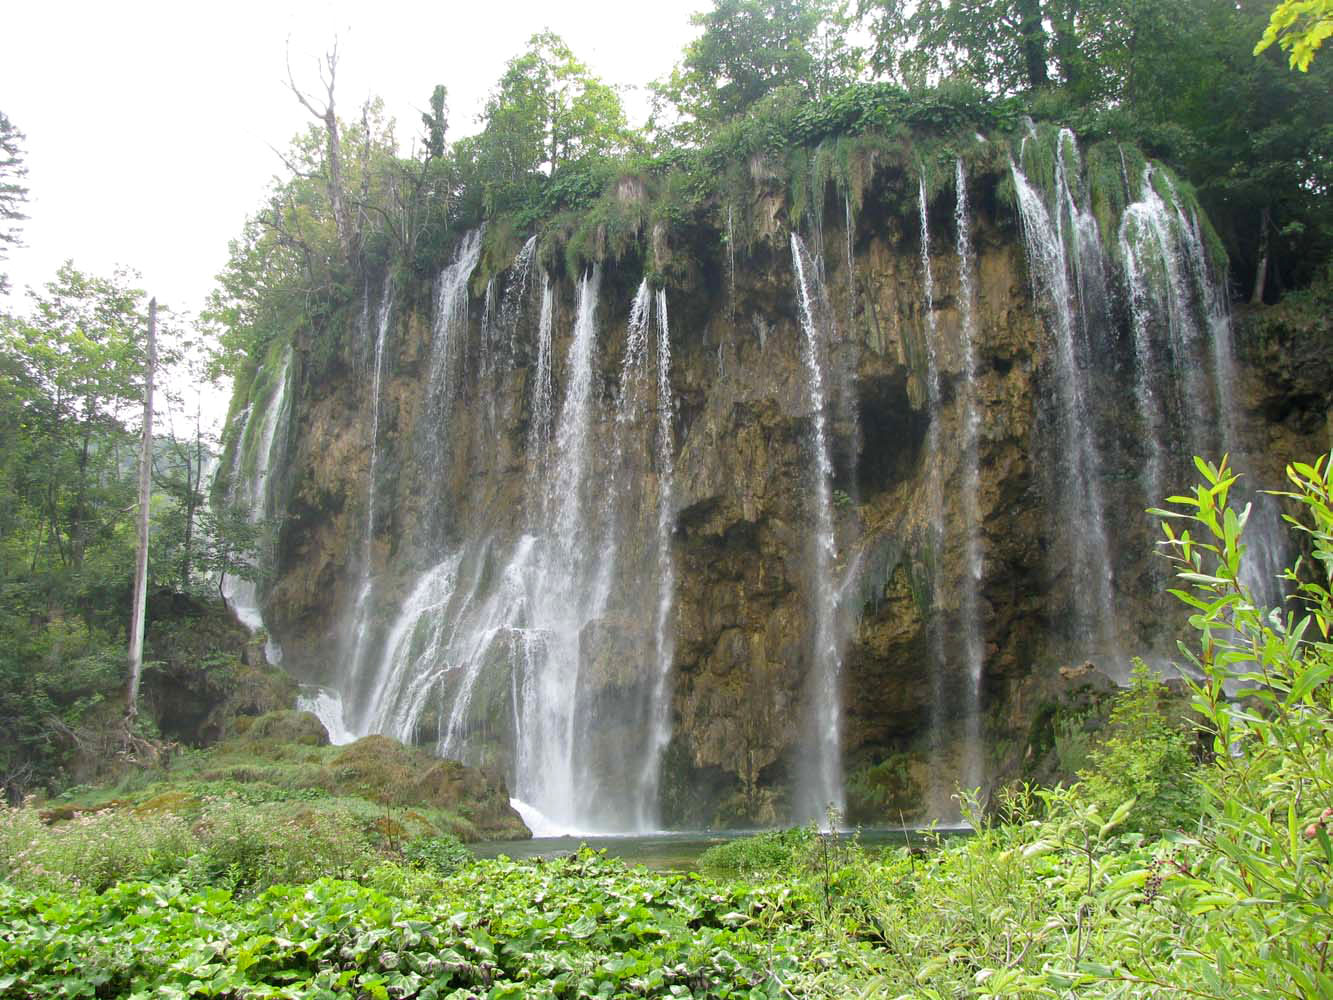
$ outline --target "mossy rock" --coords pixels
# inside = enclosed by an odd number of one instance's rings
[[[252,720],[234,742],[246,746],[287,744],[320,747],[329,745],[329,735],[323,724],[313,713],[295,710],[281,710],[267,713]]]
[[[455,761],[438,759],[381,735],[370,735],[345,747],[328,763],[326,789],[334,795],[354,795],[392,807],[420,807],[441,809],[458,814],[472,828],[469,839],[523,839],[531,834],[510,805],[504,783],[483,771]]]

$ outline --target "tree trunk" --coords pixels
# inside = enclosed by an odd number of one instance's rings
[[[153,394],[156,362],[156,299],[152,298],[149,304],[143,428],[139,464],[138,542],[129,648],[129,679],[127,691],[126,720],[131,723],[137,715],[143,648],[146,602],[149,532],[149,511],[151,492]]]
[[[1271,218],[1269,206],[1265,205],[1261,214],[1256,271],[1252,294],[1250,299],[1251,305],[1261,305],[1264,299],[1265,287],[1270,255],[1270,240]]]
[[[1047,67],[1047,38],[1043,23],[1043,14],[1041,0],[1018,0],[1017,7],[1020,18],[1019,28],[1027,78],[1030,88],[1046,87],[1049,83]]]

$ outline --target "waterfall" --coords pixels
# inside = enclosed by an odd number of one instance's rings
[[[537,352],[532,376],[531,411],[527,449],[529,464],[528,493],[535,496],[540,474],[545,470],[553,420],[553,394],[551,361],[553,328],[553,292],[549,275],[543,272],[539,319]]]
[[[961,491],[962,519],[966,532],[964,543],[964,571],[960,596],[960,622],[968,680],[963,784],[969,788],[981,787],[986,777],[980,728],[982,687],[985,651],[979,601],[979,594],[984,570],[981,533],[979,440],[981,425],[975,351],[976,329],[976,297],[973,281],[976,266],[970,238],[971,221],[968,209],[966,177],[962,158],[955,161],[955,190],[956,253],[959,271],[960,334],[963,357],[963,398],[962,487]]]
[[[379,463],[381,402],[384,367],[384,349],[393,309],[393,286],[391,276],[386,274],[376,320],[373,353],[374,362],[370,406],[371,411],[364,525],[360,563],[360,578],[353,607],[349,616],[349,631],[343,638],[343,673],[355,678],[362,673],[363,662],[372,644],[372,614],[375,608],[374,595],[375,586],[373,545],[376,526],[376,503]],[[322,691],[310,704],[332,734],[347,732],[341,699]]]
[[[1056,572],[1067,572],[1072,602],[1072,641],[1093,645],[1089,652],[1105,658],[1108,667],[1118,661],[1111,552],[1107,537],[1098,454],[1092,428],[1087,375],[1090,359],[1086,333],[1089,301],[1101,282],[1088,269],[1100,270],[1100,244],[1091,212],[1079,209],[1069,168],[1070,153],[1077,164],[1077,151],[1073,134],[1063,129],[1058,138],[1053,203],[1049,206],[1028,180],[1019,162],[1009,162],[1019,205],[1020,222],[1035,296],[1050,303],[1048,325],[1055,341],[1051,362],[1058,412],[1056,420],[1057,447],[1052,474],[1059,499],[1055,521],[1059,536],[1053,551],[1059,563]],[[1022,141],[1025,151],[1030,136]]]
[[[640,783],[639,829],[652,829],[660,826],[658,806],[663,760],[671,735],[669,679],[673,661],[674,649],[670,628],[675,584],[672,538],[674,529],[674,452],[673,429],[675,411],[670,379],[671,357],[669,326],[665,290],[656,293],[657,381],[657,420],[655,444],[658,490],[656,557],[657,598],[654,621],[654,670],[649,706],[649,742]]]
[[[376,526],[375,521],[381,410],[385,342],[393,311],[393,286],[391,277],[386,275],[377,317],[374,347],[374,368],[372,381],[370,447],[366,501],[366,519],[363,540],[363,577],[369,575],[372,562],[371,551]]]
[[[1215,458],[1230,452],[1234,469],[1245,474],[1250,464],[1240,445],[1234,402],[1235,365],[1232,354],[1230,317],[1225,292],[1211,273],[1197,215],[1185,205],[1168,176],[1149,166],[1142,172],[1140,198],[1124,211],[1118,242],[1128,292],[1136,358],[1136,400],[1150,445],[1143,484],[1149,505],[1159,503],[1169,488],[1163,479],[1168,471],[1187,478],[1194,474],[1188,463],[1189,454]],[[1274,504],[1260,500],[1254,507],[1247,533],[1247,559],[1242,567],[1244,581],[1263,605],[1276,606],[1283,598],[1278,576],[1285,564],[1284,537]],[[1253,484],[1243,480],[1237,495],[1246,501],[1254,498]],[[1167,426],[1183,428],[1174,444]],[[1162,358],[1170,362],[1162,371]]]
[[[505,768],[516,798],[555,827],[585,831],[643,829],[656,824],[661,758],[669,739],[670,618],[674,585],[670,538],[674,521],[670,353],[665,296],[642,284],[632,306],[614,401],[603,408],[598,353],[600,270],[593,267],[578,284],[574,321],[563,360],[559,406],[553,384],[555,291],[544,274],[530,373],[529,463],[518,539],[506,540],[488,512],[457,511],[460,542],[408,579],[393,605],[380,610],[388,621],[342,685],[350,731],[382,732],[406,741],[431,742],[442,755]],[[469,407],[485,393],[508,405],[500,391],[516,358],[518,332],[527,303],[533,241],[527,242],[507,273],[488,288],[474,379],[461,380],[469,274],[478,257],[476,235],[468,235],[437,284],[435,334],[430,371],[432,434],[442,437],[448,412],[466,394]],[[657,384],[649,376],[655,332]],[[478,461],[493,463],[496,449],[482,449]]]
[[[272,471],[280,461],[281,441],[279,431],[287,426],[289,414],[289,380],[292,356],[288,347],[283,353],[281,364],[271,390],[263,401],[252,403],[235,448],[227,501],[229,505],[244,510],[250,524],[257,525],[276,514],[270,483]],[[223,592],[238,620],[252,632],[260,630],[264,625],[258,594],[258,581],[229,577],[223,582]],[[282,656],[271,639],[267,651],[272,662],[278,662]]]
[[[929,560],[931,567],[931,608],[926,624],[931,660],[931,729],[933,749],[937,750],[945,729],[947,652],[944,647],[944,608],[949,588],[943,570],[943,553],[945,538],[945,517],[942,478],[940,385],[937,350],[938,333],[934,305],[934,280],[931,260],[927,196],[923,176],[919,176],[918,195],[923,301],[928,419],[926,443],[928,534]],[[933,788],[933,797],[936,803],[942,802],[950,788]],[[940,775],[938,767],[931,767],[933,782],[938,786]]]
[[[483,229],[477,228],[467,233],[462,239],[450,263],[443,269],[436,282],[434,319],[427,391],[427,405],[438,436],[438,425],[447,417],[466,365],[466,350],[468,307],[467,285],[480,257]]]
[[[946,565],[946,551],[950,549],[945,517],[954,504],[945,501],[943,482],[947,463],[941,436],[944,413],[942,393],[928,207],[924,176],[919,177],[918,197],[923,295],[927,401],[929,412],[926,443],[928,531],[931,569],[932,607],[926,629],[931,657],[931,727],[937,751],[949,714],[956,714],[961,724],[961,759],[953,780],[970,790],[984,781],[980,732],[980,695],[984,650],[982,644],[977,595],[981,573],[978,451],[979,415],[976,398],[974,291],[965,180],[960,159],[955,172],[957,195],[955,219],[958,229],[956,251],[959,269],[959,332],[963,374],[957,406],[960,410],[959,488],[951,492],[962,529],[962,563],[956,574]],[[940,810],[954,783],[945,784],[938,765],[932,768],[932,798]],[[950,617],[945,611],[957,594],[957,612]]]
[[[829,312],[818,269],[797,233],[791,233],[791,249],[798,296],[812,428],[814,532],[811,539],[810,601],[814,622],[811,650],[809,711],[813,730],[811,771],[798,790],[797,819],[821,820],[830,808],[842,814],[845,808],[841,753],[841,652],[837,627],[837,593],[834,582],[837,555],[831,501],[832,460],[826,430],[824,371],[828,334],[822,331],[816,313],[827,322]]]
[[[1151,503],[1153,498],[1164,498],[1163,484],[1164,466],[1169,456],[1164,455],[1165,417],[1154,380],[1158,362],[1152,327],[1154,314],[1152,269],[1167,253],[1162,226],[1165,216],[1164,207],[1151,187],[1151,168],[1146,168],[1142,182],[1144,192],[1149,198],[1129,205],[1122,216],[1118,237],[1118,244],[1126,282],[1136,363],[1135,398],[1148,449],[1143,472],[1144,493]]]
[[[479,343],[479,353],[477,381],[479,400],[484,409],[484,419],[475,426],[482,435],[494,435],[496,428],[496,400],[499,389],[497,381],[503,374],[501,359],[497,357],[503,339],[496,295],[496,280],[493,276],[487,283],[484,294]]]

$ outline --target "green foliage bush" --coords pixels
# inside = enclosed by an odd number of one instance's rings
[[[403,859],[410,867],[440,875],[450,875],[473,862],[475,858],[456,836],[447,835],[417,837],[403,846]]]
[[[1191,734],[1161,707],[1168,690],[1141,660],[1136,660],[1129,688],[1115,698],[1103,738],[1089,750],[1087,766],[1079,772],[1082,794],[1104,815],[1109,815],[1121,804],[1131,799],[1135,803],[1126,818],[1126,826],[1154,837],[1172,830],[1195,827],[1200,811],[1200,789],[1191,747]]]
[[[818,835],[811,827],[796,827],[787,830],[769,831],[753,836],[734,839],[708,848],[699,857],[698,866],[701,871],[717,874],[743,875],[760,872],[789,871],[800,869],[808,863],[812,847]]]

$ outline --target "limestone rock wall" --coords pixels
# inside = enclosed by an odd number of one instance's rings
[[[784,820],[803,748],[811,605],[802,568],[811,539],[810,413],[801,358],[801,333],[787,237],[792,224],[782,192],[760,189],[748,213],[764,222],[747,245],[734,247],[734,273],[718,232],[655,233],[652,252],[686,262],[669,286],[676,421],[672,722],[662,793],[665,820],[674,825],[751,824]],[[839,570],[855,566],[844,601],[843,751],[852,819],[916,818],[940,812],[939,787],[951,785],[962,711],[961,676],[935,677],[926,631],[930,614],[956,618],[957,604],[930,609],[931,573],[959,573],[965,526],[948,523],[944,551],[929,552],[926,433],[936,419],[945,443],[960,440],[962,359],[951,197],[932,206],[936,322],[943,394],[939,411],[930,413],[924,384],[925,322],[917,222],[901,208],[916,180],[886,167],[870,186],[850,233],[828,222],[821,247],[837,331],[828,372]],[[1041,425],[1051,345],[1030,284],[1016,218],[998,196],[1003,173],[972,177],[977,261],[976,388],[981,410],[979,502],[985,569],[979,604],[986,653],[982,727],[991,781],[1022,769],[1028,725],[1065,665],[1085,658],[1063,626],[1072,581],[1051,558],[1054,469]],[[385,352],[372,561],[387,594],[404,593],[413,573],[464,531],[512,540],[523,530],[525,461],[535,358],[534,323],[520,328],[511,366],[486,393],[468,367],[452,421],[442,435],[423,419],[432,332],[432,289],[418,281],[399,288]],[[335,677],[360,565],[370,456],[365,332],[350,315],[340,356],[319,371],[297,365],[285,487],[288,504],[265,614],[293,673],[312,681]],[[1178,617],[1169,599],[1156,600],[1148,521],[1111,484],[1106,501],[1115,527],[1125,615],[1142,625],[1137,638],[1167,634]],[[1327,382],[1289,403],[1275,402],[1261,367],[1250,366],[1243,400],[1261,448],[1272,441],[1266,418],[1279,416],[1283,448],[1326,447]],[[644,264],[607,259],[604,267],[594,392],[607,404],[614,396],[629,306]],[[634,637],[652,626],[629,615],[588,638],[622,674],[648,668],[633,661]],[[556,281],[556,402],[574,310],[574,283]],[[608,667],[595,679],[612,699],[631,682]],[[940,455],[947,489],[961,482],[957,448]],[[482,288],[472,288],[468,337],[479,342]],[[1098,358],[1102,378],[1123,378],[1123,358]],[[604,419],[593,431],[606,449],[614,428]],[[1132,448],[1107,463],[1127,476]]]

